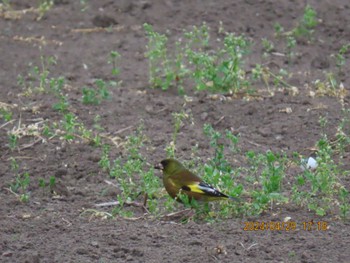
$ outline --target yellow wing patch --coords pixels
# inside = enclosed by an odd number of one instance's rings
[[[193,183],[195,184],[187,184],[184,188],[183,186],[183,190],[185,190],[196,193],[205,194],[205,192],[201,189],[199,187],[198,183]],[[189,188],[189,190],[187,189],[185,188]]]

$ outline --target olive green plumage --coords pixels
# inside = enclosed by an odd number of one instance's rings
[[[234,198],[226,195],[222,193],[205,182],[199,177],[185,168],[180,162],[174,159],[166,159],[161,161],[162,162],[158,165],[154,167],[163,171],[163,182],[166,190],[171,197],[180,202],[182,201],[176,196],[180,193],[186,194],[190,199],[194,199],[198,201],[213,201],[226,199],[237,200]]]

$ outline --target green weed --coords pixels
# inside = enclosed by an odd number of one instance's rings
[[[310,40],[314,32],[314,30],[318,23],[317,14],[317,12],[309,5],[307,5],[304,10],[303,15],[298,22],[297,26],[295,27],[291,30],[286,32],[285,30],[278,22],[274,24],[274,29],[276,38],[277,37],[291,37],[291,36],[296,39],[299,39],[305,37]]]
[[[307,37],[309,40],[314,32],[314,28],[318,25],[317,12],[309,5],[307,5],[304,10],[303,16],[299,22],[298,26],[292,30],[292,34],[297,38],[303,37]]]
[[[247,171],[248,175],[245,180],[255,187],[249,191],[254,200],[247,212],[254,214],[258,214],[265,210],[269,204],[271,205],[276,202],[281,203],[287,202],[288,198],[282,194],[283,186],[283,180],[285,176],[285,172],[287,160],[285,156],[273,153],[272,151],[268,151],[264,154],[260,153],[258,154],[252,151],[248,151],[246,155],[248,162],[248,167]]]
[[[2,0],[0,6],[0,11],[5,10],[11,10],[12,8],[10,4],[10,0]]]
[[[146,32],[146,37],[148,38],[147,51],[145,55],[148,59],[149,65],[149,82],[152,87],[157,88],[159,87],[166,91],[172,84],[176,86],[176,82],[182,80],[183,74],[187,71],[183,69],[182,56],[177,49],[177,55],[175,59],[170,55],[168,53],[168,39],[166,35],[155,32],[152,26],[148,24],[144,24],[144,28]],[[179,48],[179,44],[177,42],[176,47]],[[181,89],[180,85],[178,88]]]
[[[40,178],[38,184],[38,186],[44,190],[44,189],[48,188],[50,191],[50,193],[53,193],[53,190],[56,185],[56,177],[54,176],[50,176],[49,180],[48,181],[47,183],[46,180],[44,178]]]
[[[112,66],[111,74],[114,76],[116,76],[120,74],[120,69],[118,67],[118,61],[120,58],[120,54],[116,51],[111,51],[110,54],[110,56],[108,60],[108,64],[111,64]]]
[[[338,197],[340,202],[339,206],[340,212],[340,216],[344,219],[346,219],[348,215],[350,210],[349,197],[349,191],[343,187],[339,190],[339,197]]]
[[[13,193],[18,194],[19,200],[22,202],[28,202],[30,194],[27,190],[28,187],[30,183],[30,176],[28,172],[20,173],[19,172],[19,166],[17,162],[14,158],[11,158],[11,170],[15,173],[15,177],[14,182],[10,183],[10,189]]]
[[[348,172],[341,171],[338,164],[335,160],[335,156],[337,148],[333,146],[325,134],[317,141],[317,150],[316,154],[317,168],[313,170],[305,169],[305,171],[297,176],[295,184],[293,186],[293,199],[296,203],[307,207],[318,215],[323,216],[330,212],[334,212],[337,207],[340,211],[339,213],[341,217],[346,217],[349,210],[348,190],[341,184],[341,176],[348,175]],[[327,123],[323,117],[320,124],[324,127]]]
[[[171,158],[175,158],[176,152],[176,143],[178,134],[180,130],[181,126],[183,126],[185,120],[190,119],[192,123],[192,116],[191,116],[184,111],[180,111],[182,112],[172,114],[174,122],[174,129],[172,135],[172,139],[168,145],[167,144],[166,149],[167,157]]]
[[[294,36],[290,35],[292,36],[288,36],[286,37],[287,43],[287,56],[290,62],[292,61],[295,56],[295,54],[294,50],[297,44],[297,42]]]
[[[266,38],[262,38],[262,44],[264,52],[263,56],[266,57],[275,50],[274,43]]]
[[[106,144],[104,144],[102,148],[102,154],[100,159],[99,164],[103,171],[110,171],[111,164],[110,163],[109,157],[110,151],[110,146]]]
[[[109,171],[109,175],[117,181],[121,193],[116,196],[120,204],[119,206],[115,208],[113,212],[125,216],[130,216],[132,215],[130,211],[126,213],[123,206],[129,202],[136,202],[139,196],[143,196],[143,202],[146,195],[147,197],[147,209],[151,214],[155,214],[159,209],[158,203],[156,200],[157,194],[160,188],[160,183],[158,177],[155,176],[153,167],[150,168],[142,154],[140,152],[143,147],[144,143],[147,139],[142,132],[142,126],[140,126],[135,133],[126,138],[125,147],[125,156],[116,158],[111,165],[108,160],[101,163],[105,167],[110,166]],[[104,158],[102,159],[107,160],[107,150],[103,152]]]
[[[18,75],[18,84],[25,90],[24,95],[30,96],[34,92],[45,92],[49,90],[48,86],[50,82],[49,77],[50,72],[49,70],[51,66],[57,63],[55,57],[44,57],[42,54],[40,57],[40,66],[34,65],[31,63],[29,63],[29,71],[26,76]]]
[[[276,37],[280,37],[282,36],[284,32],[284,29],[277,21],[274,25],[274,29],[275,35]]]
[[[9,148],[12,150],[16,149],[18,145],[18,136],[16,134],[12,133],[10,133],[8,137],[9,139]]]
[[[40,0],[39,3],[38,9],[39,13],[39,16],[37,18],[38,21],[42,19],[45,14],[53,7],[54,3],[54,1],[52,0]]]
[[[12,111],[11,111],[8,109],[4,107],[0,107],[0,116],[3,120],[4,119],[5,122],[11,121],[12,119],[12,115],[13,115]]]
[[[244,36],[238,36],[232,33],[228,33],[223,40],[224,47],[216,52],[215,53],[211,53],[203,49],[195,50],[187,48],[185,51],[190,65],[193,65],[194,69],[191,75],[196,84],[196,89],[200,91],[203,90],[209,90],[215,92],[227,92],[231,91],[234,93],[248,88],[249,83],[245,75],[245,71],[243,67],[244,62],[243,57],[247,54],[250,43]]]
[[[161,87],[164,91],[172,86],[176,86],[181,89],[183,82],[187,79],[195,83],[197,91],[208,90],[214,92],[236,92],[242,90],[247,89],[249,82],[245,76],[244,63],[244,56],[248,53],[250,44],[246,37],[242,35],[238,36],[232,33],[227,33],[223,40],[223,47],[215,51],[208,50],[210,38],[209,32],[209,28],[205,23],[200,27],[193,26],[191,31],[184,31],[182,38],[175,43],[175,52],[169,52],[168,39],[165,35],[155,32],[151,26],[147,24],[144,25],[148,41],[146,56],[149,61],[150,83],[152,87]]]
[[[110,87],[112,87],[116,85],[116,83],[114,82],[107,82],[101,79],[97,79],[94,84],[96,86],[92,88],[84,87],[83,87],[82,91],[83,95],[82,96],[82,100],[83,104],[90,104],[97,105],[101,103],[103,101],[111,98],[111,92],[109,91]]]
[[[55,57],[44,57],[42,54],[40,57],[40,66],[29,64],[30,70],[26,76],[18,75],[18,85],[22,86],[25,91],[21,95],[27,96],[31,96],[36,93],[49,93],[59,100],[52,105],[53,109],[62,112],[67,112],[69,105],[68,99],[67,95],[63,93],[63,89],[66,85],[64,77],[50,77],[50,70],[52,66],[57,64]]]
[[[339,83],[335,74],[330,72],[326,72],[323,80],[319,80],[319,79],[315,80],[313,83],[316,89],[316,94],[320,96],[326,96],[324,95],[336,97],[342,100],[347,93],[347,92],[342,84],[343,83]]]
[[[214,150],[214,155],[212,159],[203,166],[204,167],[196,172],[199,174],[203,174],[203,180],[214,186],[230,196],[237,197],[241,195],[243,191],[243,185],[235,182],[234,178],[240,173],[240,169],[233,169],[229,161],[226,159],[225,148],[223,141],[228,140],[229,150],[230,154],[234,155],[240,152],[239,148],[237,146],[239,140],[237,136],[233,135],[230,131],[226,131],[225,135],[223,135],[219,132],[214,130],[212,126],[206,123],[203,128],[204,134],[210,139],[210,145]],[[223,217],[225,218],[230,217],[234,214],[237,214],[241,212],[237,203],[230,201],[220,203],[220,210],[218,213],[219,217]],[[212,217],[211,212],[207,216]]]
[[[350,47],[350,44],[344,44],[339,50],[337,54],[333,55],[335,57],[336,63],[337,68],[339,73],[343,71],[343,67],[346,63],[346,61],[345,54],[349,51]]]
[[[63,118],[57,126],[56,129],[58,128],[62,129],[58,132],[62,135],[62,138],[68,141],[74,141],[74,139],[81,139],[86,142],[94,146],[100,146],[102,141],[100,136],[98,132],[94,132],[93,130],[89,129],[87,129],[83,122],[80,121],[76,115],[70,112],[69,112],[65,114],[64,113]]]
[[[64,139],[68,141],[72,141],[75,138],[76,130],[79,125],[77,118],[73,113],[68,113],[63,116],[64,117],[62,121],[61,119],[61,124],[64,131],[65,132],[63,136],[64,136]]]
[[[82,6],[81,11],[81,12],[85,12],[89,7],[88,4],[88,0],[80,0],[80,5]]]

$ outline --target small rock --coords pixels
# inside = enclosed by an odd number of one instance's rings
[[[208,117],[208,113],[207,112],[203,112],[200,116],[200,117],[202,121],[206,121]]]
[[[96,163],[100,161],[101,159],[101,157],[97,154],[92,154],[88,157],[88,161],[89,160]]]
[[[144,10],[150,8],[152,5],[150,2],[146,1],[141,1],[141,6],[140,4],[141,8],[142,9]]]
[[[4,257],[12,257],[13,253],[12,251],[6,251],[1,255]]]
[[[258,133],[263,137],[266,137],[271,134],[271,129],[267,127],[262,127],[258,129]]]
[[[64,183],[60,181],[56,181],[55,185],[54,186],[53,185],[51,189],[56,195],[61,196],[70,196],[70,192]]]
[[[318,57],[314,58],[311,62],[311,66],[314,68],[319,69],[325,69],[329,68],[330,64],[328,58],[326,57]]]
[[[152,105],[146,105],[145,107],[145,111],[148,113],[153,113],[154,111],[154,109]]]
[[[109,27],[118,23],[114,20],[114,18],[104,15],[96,15],[92,20],[93,25],[97,27],[102,27],[104,28]]]
[[[87,249],[80,247],[76,249],[75,248],[75,253],[82,255],[84,254],[88,254],[88,253]]]
[[[99,246],[98,242],[94,241],[93,242],[92,240],[91,245],[98,248]]]
[[[58,168],[60,169],[56,170],[55,175],[55,177],[61,177],[65,175],[67,175],[68,171],[66,168]]]
[[[313,262],[312,255],[308,252],[310,251],[304,251],[301,256],[301,262],[306,263]]]

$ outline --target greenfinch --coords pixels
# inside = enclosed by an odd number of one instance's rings
[[[180,162],[174,159],[164,159],[160,163],[154,167],[163,171],[163,183],[168,194],[173,198],[179,202],[181,202],[180,198],[178,198],[178,194],[182,193],[188,196],[190,201],[194,199],[197,201],[212,201],[228,199],[237,201],[237,199],[226,195],[221,192],[210,185],[206,183],[199,177],[190,171],[185,168]]]

